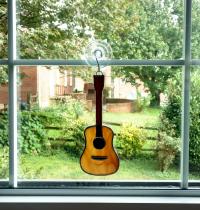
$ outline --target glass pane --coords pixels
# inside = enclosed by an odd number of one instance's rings
[[[30,1],[18,0],[19,19],[18,24],[18,34],[20,58],[71,59],[82,59],[84,56],[84,48],[93,40],[103,40],[111,46],[113,54],[113,58],[120,59],[153,59],[157,58],[173,59],[182,57],[183,5],[182,1],[178,0],[175,1],[169,0],[160,1],[156,0],[151,1],[147,0],[143,1],[138,0],[130,1],[125,0],[115,1],[106,0],[104,1],[93,1],[87,0],[81,1],[77,0],[73,1],[57,1],[53,0]]]
[[[92,149],[86,148],[84,151],[84,131],[86,127],[95,125],[96,121],[95,102],[95,91],[92,77],[94,70],[86,67],[46,66],[19,66],[19,76],[20,80],[19,85],[19,119],[19,176],[20,180],[93,180],[175,180],[179,179],[179,158],[180,140],[176,134],[172,130],[173,126],[169,121],[175,110],[178,115],[181,109],[173,99],[171,91],[179,80],[180,82],[181,70],[170,67],[107,67],[103,69],[105,77],[103,96],[103,124],[113,130],[114,134],[113,140],[114,148],[117,153],[120,160],[120,165],[119,169],[115,174],[107,176],[96,176],[90,175],[81,170],[80,163],[86,150],[89,155],[87,163],[95,160],[97,166],[101,162],[103,158],[110,161],[109,154],[115,151],[107,141],[112,141],[112,135],[105,137],[105,130],[100,129],[103,133],[105,139],[103,149],[106,143],[109,148],[109,152],[99,155],[98,150],[105,151],[96,147],[94,141],[95,138],[101,136],[101,134],[97,134],[90,129],[89,133],[85,133],[87,143]],[[85,171],[95,173],[94,169],[88,169],[81,161],[81,166]],[[176,94],[181,94],[181,87],[179,87]],[[177,130],[180,125],[180,119],[176,127]],[[167,107],[166,101],[171,102]],[[89,134],[93,135],[89,141]],[[117,164],[114,163],[115,168],[117,171]],[[118,159],[115,154],[116,163]],[[97,116],[101,112],[97,111]]]
[[[8,85],[7,72],[7,68],[4,66],[0,66],[0,181],[4,180],[8,180],[8,173],[9,163],[8,156],[9,152],[8,134]],[[1,183],[0,185],[1,187]]]
[[[200,39],[199,35],[200,31],[200,19],[199,15],[200,9],[200,2],[199,0],[196,0],[192,1],[192,38],[191,42],[192,46],[192,58],[195,59],[200,58],[200,46],[199,48]]]
[[[200,123],[200,113],[199,115],[200,101],[199,92],[198,92],[200,88],[200,81],[199,77],[200,73],[200,68],[198,67],[194,67],[192,68],[191,79],[191,87],[190,114],[190,148],[189,152],[190,162],[190,171],[189,178],[192,180],[199,180],[200,178],[200,163],[199,165],[200,159],[200,154],[199,156],[200,148],[199,144],[200,138],[200,129],[199,131]]]
[[[7,38],[8,38],[7,34],[8,30],[7,25],[7,0],[0,0],[0,59],[5,58],[7,58]]]

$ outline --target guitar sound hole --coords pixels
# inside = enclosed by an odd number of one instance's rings
[[[97,149],[103,149],[105,146],[105,142],[104,138],[100,137],[96,137],[93,142],[94,147]]]

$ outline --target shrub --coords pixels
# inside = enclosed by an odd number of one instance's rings
[[[9,166],[8,156],[9,152],[9,148],[6,146],[7,147],[0,148],[0,179],[5,178],[9,177],[8,176]]]
[[[50,147],[50,143],[48,140],[47,130],[44,128],[50,126],[58,126],[64,129],[63,136],[73,142],[70,148],[75,153],[79,154],[81,149],[84,144],[84,130],[86,123],[78,118],[83,114],[84,108],[83,103],[77,100],[71,99],[71,100],[64,102],[58,104],[54,106],[42,109],[35,107],[31,110],[27,111],[25,110],[19,112],[19,133],[18,137],[19,141],[19,148],[20,152],[25,153],[29,153],[38,154],[42,152],[46,149]],[[7,112],[0,112],[0,145],[5,146],[9,146],[8,137],[8,116]]]
[[[34,111],[34,115],[38,117],[41,123],[46,127],[51,126],[55,126],[59,125],[61,128],[65,123],[66,119],[64,109],[60,109],[62,108],[59,106],[54,106],[52,107],[45,108],[43,109],[39,109]]]
[[[5,111],[1,112],[0,113],[0,146],[1,144],[4,148],[4,146],[8,146],[8,113]]]
[[[67,123],[69,119],[77,119],[81,116],[82,116],[85,110],[86,110],[85,105],[83,102],[76,99],[67,98],[56,102],[56,104],[52,105],[52,106],[41,109],[42,108],[37,107],[31,110],[36,112],[44,126],[58,126],[63,127]]]
[[[190,163],[190,167],[196,170],[200,170],[200,117],[199,119],[200,113],[200,93],[199,95],[200,89],[200,73],[197,69],[197,71],[192,71],[191,78],[191,86],[190,109],[190,140],[189,144],[190,160],[189,158]],[[165,108],[163,109],[161,117],[161,124],[166,128],[162,130],[166,132],[166,134],[172,137],[180,138],[181,132],[181,97],[182,99],[181,93],[182,93],[181,89],[182,85],[181,86],[182,81],[179,75],[177,75],[174,79],[169,81],[169,83],[167,91],[168,98],[168,102]],[[170,133],[170,130],[168,125],[166,124],[169,124],[174,130],[174,134]]]
[[[84,130],[86,127],[86,123],[85,121],[81,119],[76,119],[78,120],[69,121],[66,125],[66,126],[63,131],[64,133],[64,138],[66,139],[65,148],[71,154],[76,156],[80,156],[82,153],[84,148],[85,142],[84,134]]]
[[[157,151],[157,155],[159,164],[159,168],[162,172],[168,169],[169,167],[173,162],[177,154],[180,150],[180,138],[178,138],[172,137],[168,135],[164,132],[160,132],[158,136]]]
[[[19,129],[20,131],[18,136],[19,150],[20,152],[25,153],[34,153],[34,154],[42,152],[43,149],[47,147],[48,143],[47,136],[47,134],[41,121],[41,119],[37,114],[37,112],[25,111],[23,111],[19,113],[19,118],[20,124]],[[8,116],[7,112],[5,112],[0,114],[0,143],[3,147],[9,145],[8,136]]]
[[[47,133],[44,126],[41,122],[41,120],[37,113],[28,111],[24,111],[20,113],[21,117],[20,116],[20,121],[21,127],[20,125],[19,140],[19,147],[21,152],[24,153],[32,153],[36,154],[40,153],[46,148],[50,145],[49,144],[47,137]]]
[[[137,90],[137,105],[138,111],[142,111],[142,110],[150,105],[150,99],[151,99],[150,95],[146,96],[145,97],[141,95],[141,92]]]
[[[57,101],[55,105],[49,108],[44,109],[47,110],[49,110],[56,111],[61,114],[63,114],[70,118],[71,119],[77,119],[81,116],[82,116],[85,110],[86,110],[86,106],[85,103],[80,100],[75,99],[68,97],[58,101]]]
[[[121,129],[118,135],[117,136],[117,141],[116,145],[118,149],[118,153],[121,158],[131,159],[132,158],[136,157],[140,154],[146,138],[146,135],[143,130],[142,130],[138,128],[132,124],[124,124]]]
[[[67,114],[72,116],[72,118],[77,119],[81,116],[82,116],[86,108],[85,109],[85,105],[84,103],[80,101],[75,99],[70,99],[72,100],[68,100],[66,103],[66,108],[67,108],[66,110]]]

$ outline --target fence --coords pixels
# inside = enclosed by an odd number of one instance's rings
[[[65,143],[66,141],[66,139],[62,137],[57,137],[55,138],[49,137],[49,141],[51,141],[55,143],[53,144],[57,144],[61,145]],[[140,126],[141,127],[137,127],[141,129],[154,131],[158,131],[158,128],[154,127],[147,127],[149,126],[144,127]],[[121,123],[111,122],[105,122],[103,123],[107,125],[122,126],[122,124]],[[49,126],[47,127],[46,128],[46,129],[53,130],[63,130],[63,128],[61,127]],[[147,152],[153,152],[157,151],[156,149],[152,147],[153,148],[143,148],[142,151]],[[151,141],[156,141],[159,139],[153,136],[148,136],[146,140]],[[73,141],[70,140],[67,140],[69,143]],[[117,133],[113,134],[116,135],[117,135]]]

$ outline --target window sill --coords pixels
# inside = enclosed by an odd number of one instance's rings
[[[119,204],[117,203],[126,204],[178,204],[200,204],[200,200],[199,197],[164,197],[152,196],[154,197],[148,196],[96,196],[1,196],[0,199],[0,203],[72,203],[77,204],[84,203],[88,203],[95,204],[93,203],[104,204]]]

